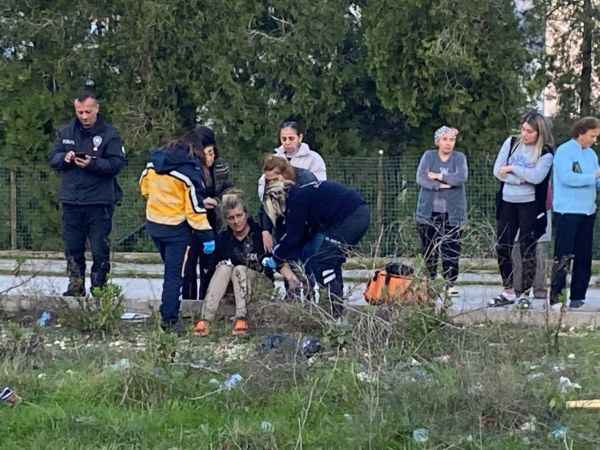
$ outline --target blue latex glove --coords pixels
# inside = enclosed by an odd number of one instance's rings
[[[266,268],[268,268],[274,270],[277,268],[277,264],[274,258],[272,257],[264,257],[262,261],[262,265]]]
[[[215,250],[215,240],[209,240],[211,241],[207,241],[203,242],[203,253],[207,255],[208,255],[212,254]]]

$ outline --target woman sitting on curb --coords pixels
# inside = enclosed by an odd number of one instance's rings
[[[206,337],[209,333],[209,323],[215,319],[218,308],[230,283],[232,282],[235,300],[235,320],[232,333],[236,335],[244,335],[248,332],[247,311],[246,305],[255,298],[257,293],[273,287],[273,275],[272,271],[263,267],[261,261],[267,256],[262,243],[261,229],[249,216],[241,198],[236,194],[224,194],[222,205],[222,213],[228,228],[219,234],[217,240],[216,260],[217,264],[213,277],[210,281],[203,305],[201,319],[195,325],[194,334]]]

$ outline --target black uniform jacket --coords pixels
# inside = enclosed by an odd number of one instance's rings
[[[116,177],[119,172],[127,163],[122,140],[115,128],[104,121],[99,114],[96,123],[90,128],[84,128],[78,120],[74,119],[65,126],[58,130],[54,147],[49,157],[50,166],[58,171],[62,177],[59,195],[59,200],[63,203],[79,205],[85,205],[100,204],[113,205],[121,200],[122,192],[117,182]],[[71,150],[90,155],[92,159],[90,165],[83,169],[79,167],[74,163],[65,163],[64,158],[66,153]]]

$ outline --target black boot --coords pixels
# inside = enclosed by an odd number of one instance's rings
[[[66,291],[61,295],[66,296],[82,297],[86,295],[85,286],[85,263],[81,256],[77,257],[71,256],[67,256],[67,271],[69,278],[69,283]]]
[[[83,277],[70,277],[68,286],[66,291],[62,293],[62,296],[80,297],[84,297],[86,295],[85,286],[85,282]]]
[[[106,285],[107,281],[107,272],[101,271],[103,272],[91,272],[90,276],[91,282],[91,288],[90,292],[91,292],[94,297],[95,295],[94,290],[103,288]]]

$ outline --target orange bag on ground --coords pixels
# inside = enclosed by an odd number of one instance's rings
[[[410,304],[424,302],[428,297],[426,282],[419,282],[411,275],[401,275],[391,274],[383,270],[377,270],[369,281],[363,295],[366,301],[371,304],[409,303]]]

